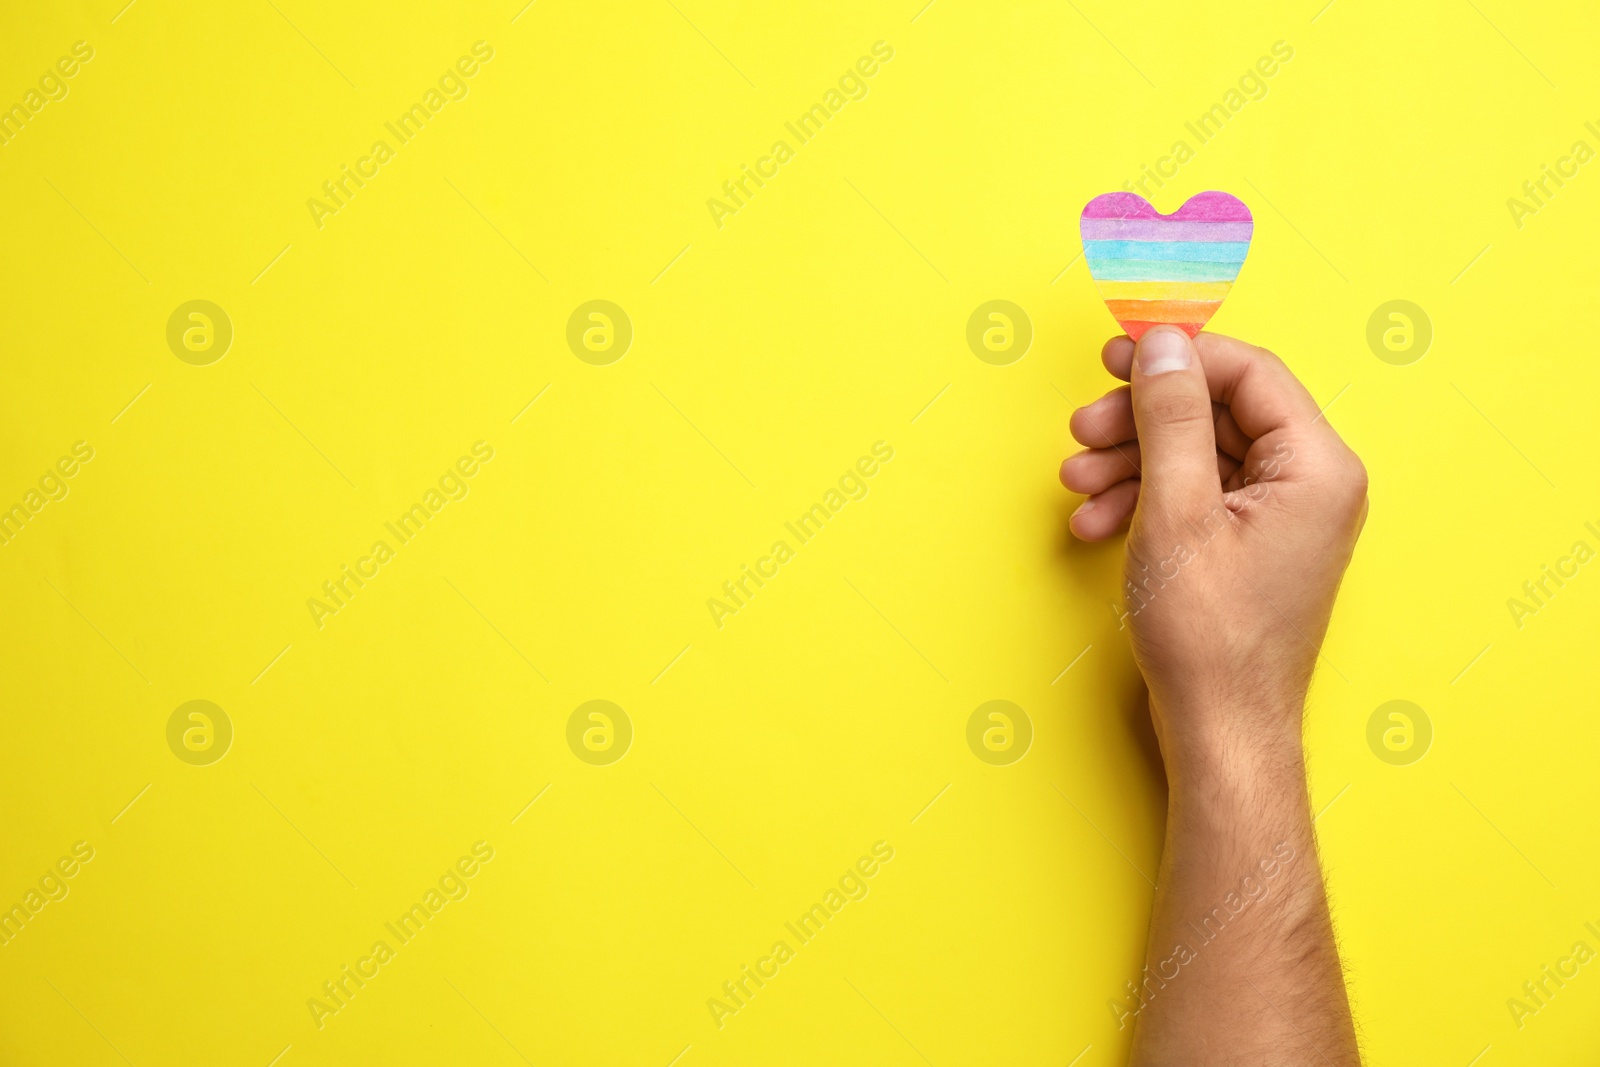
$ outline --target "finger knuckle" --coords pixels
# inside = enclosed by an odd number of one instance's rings
[[[1369,475],[1366,466],[1355,454],[1351,453],[1348,459],[1344,476],[1345,485],[1350,497],[1358,503],[1366,498],[1370,483]]]
[[[1349,455],[1349,476],[1352,483],[1359,488],[1360,492],[1364,494],[1370,483],[1369,473],[1365,463],[1352,451]]]
[[[1346,449],[1327,468],[1326,484],[1330,495],[1345,509],[1353,511],[1360,508],[1367,497],[1369,486],[1369,477],[1366,465],[1352,452]]]

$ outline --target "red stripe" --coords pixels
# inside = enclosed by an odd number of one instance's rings
[[[1159,325],[1175,326],[1183,331],[1192,338],[1203,329],[1205,323],[1157,323],[1132,320],[1128,321],[1118,320],[1120,324],[1132,340],[1138,341],[1144,333],[1153,327]]]

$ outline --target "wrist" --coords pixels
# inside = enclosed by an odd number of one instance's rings
[[[1233,805],[1240,802],[1259,803],[1281,797],[1301,806],[1305,803],[1306,775],[1301,726],[1301,703],[1278,703],[1268,707],[1239,706],[1169,709],[1153,701],[1151,710],[1160,739],[1172,804]]]

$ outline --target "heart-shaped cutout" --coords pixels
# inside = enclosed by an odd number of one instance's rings
[[[1135,342],[1155,324],[1175,325],[1193,338],[1216,312],[1244,263],[1253,231],[1253,218],[1247,206],[1229,193],[1212,191],[1196,194],[1170,215],[1162,215],[1142,197],[1128,192],[1105,193],[1091,200],[1081,213],[1080,230],[1088,269],[1114,318]]]

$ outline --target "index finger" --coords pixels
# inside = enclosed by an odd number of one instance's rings
[[[1201,332],[1194,339],[1206,376],[1211,399],[1227,405],[1243,433],[1254,439],[1293,424],[1311,424],[1321,412],[1315,400],[1279,357],[1269,351],[1225,335]],[[1102,349],[1102,362],[1113,375],[1125,381],[1131,378],[1134,343],[1126,336],[1110,339]]]

